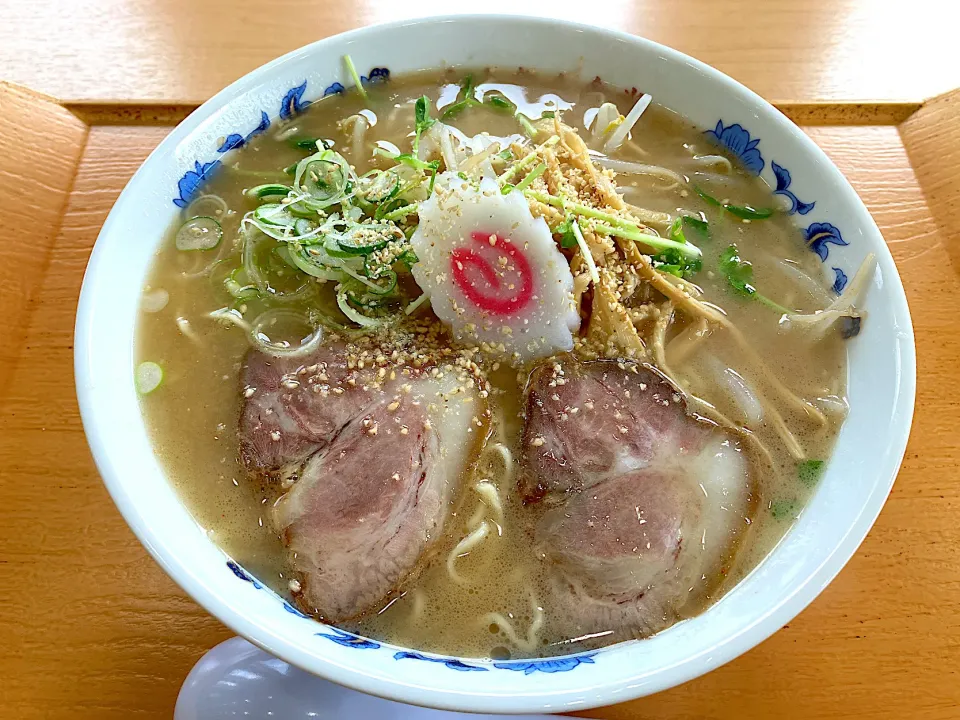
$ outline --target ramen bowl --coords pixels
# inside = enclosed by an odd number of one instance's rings
[[[908,438],[915,393],[915,352],[909,313],[901,281],[879,230],[850,184],[809,138],[767,102],[723,74],[669,48],[623,33],[550,20],[503,16],[457,16],[370,27],[320,41],[278,59],[245,76],[202,105],[161,143],[129,182],[103,226],[87,267],[77,315],[75,363],[77,388],[84,426],[98,469],[124,518],[154,558],[196,601],[233,630],[274,655],[309,672],[365,692],[420,705],[476,712],[564,712],[624,701],[674,686],[718,667],[755,646],[797,615],[836,575],[863,541],[892,487]],[[615,87],[640,88],[662,104],[684,115],[762,177],[776,192],[822,262],[823,276],[838,292],[870,253],[879,259],[864,306],[870,318],[848,348],[849,414],[816,493],[783,540],[742,580],[706,611],[654,636],[568,656],[502,662],[434,655],[357,636],[308,618],[224,554],[182,504],[153,452],[141,413],[134,377],[134,338],[140,294],[165,230],[230,149],[329,93],[343,90],[342,56],[349,53],[367,79],[445,66],[513,66],[572,73],[588,80],[598,76]]]

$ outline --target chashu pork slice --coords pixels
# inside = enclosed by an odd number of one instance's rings
[[[296,365],[306,370],[264,356],[248,358],[245,381],[257,383],[257,392],[246,399],[241,422],[241,445],[248,468],[294,481],[274,508],[274,520],[300,584],[298,604],[332,622],[358,617],[379,607],[420,569],[446,520],[456,488],[474,458],[483,434],[483,403],[473,382],[454,371],[434,372],[435,368],[393,367],[378,378],[379,368],[349,369],[340,348],[334,347]]]
[[[652,370],[630,362],[595,361],[582,363],[568,357],[535,372],[528,388],[523,466],[520,489],[533,511],[540,509],[535,529],[537,550],[551,566],[551,589],[555,606],[575,635],[627,628],[635,636],[647,636],[669,626],[704,601],[722,580],[724,571],[749,526],[754,504],[749,466],[736,441],[718,428],[689,416],[673,387]]]

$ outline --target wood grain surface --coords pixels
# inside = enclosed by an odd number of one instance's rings
[[[56,236],[88,128],[70,113],[38,94],[0,82],[0,96],[4,100],[0,114],[0,157],[4,158],[0,177],[0,212],[9,242],[4,244],[0,270],[0,335],[4,340],[0,345],[0,398],[11,377],[10,370],[24,340],[31,313],[37,302],[38,286],[49,258],[49,238]],[[39,244],[26,239],[32,237],[43,238]]]
[[[502,0],[471,3],[455,0],[270,0],[69,0],[4,1],[0,37],[0,67],[7,78],[68,101],[142,101],[199,104],[234,79],[279,55],[329,35],[374,23],[435,14],[480,12],[529,13],[607,26],[635,33],[677,48],[728,73],[768,99],[793,102],[830,101],[920,101],[960,86],[960,69],[954,40],[960,20],[960,5],[952,0],[561,0],[533,4]]]
[[[181,681],[202,653],[231,634],[162,573],[128,530],[97,476],[80,426],[72,377],[73,319],[84,267],[102,222],[129,177],[182,113],[246,70],[307,40],[403,12],[387,1],[276,0],[270,4],[136,0],[0,2],[6,21],[0,25],[0,79],[17,79],[70,101],[85,123],[43,97],[0,83],[0,213],[7,231],[0,252],[0,493],[0,718],[97,719],[170,718]],[[960,410],[960,316],[955,310],[960,280],[960,92],[948,93],[920,106],[926,96],[960,86],[960,63],[942,22],[920,23],[923,5],[843,0],[757,4],[736,0],[697,4],[690,0],[617,0],[587,4],[552,3],[549,13],[597,21],[650,35],[710,61],[805,116],[795,115],[851,181],[880,225],[904,280],[916,331],[919,373],[915,425],[898,482],[876,525],[852,561],[806,611],[761,646],[705,677],[651,697],[583,714],[588,717],[624,720],[726,720],[836,718],[960,718],[960,435],[954,425]],[[925,15],[949,20],[953,2]],[[428,0],[416,12],[440,11],[446,5]]]

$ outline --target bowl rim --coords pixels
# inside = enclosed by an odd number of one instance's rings
[[[88,379],[96,372],[88,357],[94,333],[91,307],[103,254],[101,239],[112,232],[125,197],[131,192],[132,177],[112,207],[88,261],[78,305],[75,333],[75,377],[83,427],[98,470],[109,493],[132,531],[165,572],[210,614],[262,649],[304,670],[360,691],[410,703],[454,710],[515,713],[520,712],[580,710],[628,700],[670,688],[718,668],[762,642],[809,605],[849,561],[867,535],[889,495],[903,459],[911,427],[916,391],[916,351],[912,324],[902,281],[877,225],[847,179],[805,133],[763,98],[718,70],[667,46],[618,30],[564,20],[518,14],[471,14],[434,15],[367,26],[318,40],[275,59],[238,78],[198,107],[149,154],[136,173],[156,157],[167,153],[196,130],[209,115],[229,102],[242,85],[266,79],[276,67],[332,44],[355,44],[382,33],[410,26],[455,23],[523,23],[540,28],[560,27],[641,46],[665,56],[671,63],[685,63],[708,77],[711,82],[732,84],[746,101],[776,116],[783,131],[820,162],[822,172],[834,175],[843,191],[842,204],[856,209],[868,221],[864,228],[882,241],[877,260],[884,266],[886,286],[896,316],[908,320],[900,330],[899,390],[894,410],[903,420],[891,430],[891,448],[895,448],[886,471],[864,502],[862,512],[822,563],[794,586],[792,593],[776,606],[766,608],[750,624],[711,649],[709,655],[691,654],[680,664],[661,669],[632,686],[626,675],[606,684],[548,693],[528,692],[492,697],[467,690],[460,692],[417,686],[346,668],[317,654],[307,655],[293,648],[286,639],[221,602],[187,569],[165,543],[162,532],[145,521],[112,462],[110,446],[104,433],[107,409],[94,402]]]

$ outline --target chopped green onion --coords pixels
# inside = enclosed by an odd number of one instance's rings
[[[521,113],[517,113],[516,117],[526,135],[532,139],[536,137],[537,131],[527,117]]]
[[[473,78],[472,74],[467,74],[461,83],[456,102],[446,107],[441,114],[441,118],[446,120],[454,117],[468,107],[476,106],[481,104],[474,96],[474,91]]]
[[[465,99],[474,99],[473,94],[474,85],[472,73],[468,73],[460,84],[460,90],[459,94]]]
[[[247,189],[244,193],[248,198],[261,199],[269,197],[286,197],[292,189],[290,186],[273,183],[268,183]]]
[[[295,266],[303,272],[313,277],[323,280],[334,280],[339,281],[343,279],[343,271],[339,268],[331,267],[324,264],[317,259],[306,249],[297,245],[290,245],[280,249],[287,249],[289,257]]]
[[[416,299],[410,303],[404,308],[404,312],[406,315],[410,315],[417,311],[425,302],[429,302],[429,297],[425,292]]]
[[[388,214],[404,205],[406,203],[402,198],[396,197],[378,205],[374,213],[374,220],[381,220]]]
[[[390,221],[395,221],[403,218],[407,216],[418,212],[418,204],[409,204],[398,208],[397,208],[383,215],[382,219]]]
[[[781,499],[773,502],[771,506],[771,513],[774,519],[784,519],[790,517],[795,517],[798,510],[797,504],[795,500],[789,500]]]
[[[289,212],[289,206],[273,203],[267,203],[259,206],[253,213],[254,218],[264,224],[279,227],[288,227],[293,226],[296,220]]]
[[[415,104],[415,135],[412,146],[414,155],[417,155],[422,134],[437,122],[429,116],[430,100],[426,95],[419,97]]]
[[[400,178],[397,172],[393,170],[382,171],[376,170],[360,178],[358,184],[358,193],[362,198],[371,203],[383,203],[393,198],[400,190]]]
[[[527,189],[524,194],[538,201],[587,218],[603,221],[594,225],[593,229],[603,234],[621,237],[639,242],[657,251],[672,249],[678,253],[692,266],[700,259],[702,254],[699,248],[690,243],[682,243],[645,232],[635,224],[617,216],[597,210],[581,204],[566,202],[563,198]]]
[[[331,205],[342,203],[351,185],[351,178],[355,177],[349,164],[343,156],[331,150],[324,150],[301,160],[298,164],[293,184],[295,189],[307,194],[295,204],[302,210],[323,210]]]
[[[222,238],[223,232],[218,221],[210,217],[201,216],[192,218],[184,223],[179,229],[176,235],[175,243],[178,250],[186,251],[209,250],[218,246]]]
[[[341,250],[347,253],[359,255],[365,255],[383,248],[390,242],[399,240],[402,234],[394,225],[355,224],[346,232],[337,236],[337,242]]]
[[[236,268],[223,280],[223,284],[228,293],[235,298],[243,300],[255,298],[259,295],[259,289],[254,285],[242,285],[238,279],[238,275],[242,272],[242,268]],[[285,246],[277,248],[277,251],[284,250]]]
[[[323,201],[331,198],[342,193],[346,182],[346,178],[343,169],[339,163],[324,159],[319,159],[307,163],[302,174],[301,187],[314,198]]]
[[[414,251],[408,248],[397,257],[397,261],[403,263],[408,269],[418,262],[419,259]]]
[[[772,208],[753,208],[749,206],[728,205],[723,206],[725,210],[742,219],[755,220],[767,219],[773,215],[774,211]]]
[[[476,103],[476,101],[464,100],[460,100],[446,107],[440,115],[441,119],[446,120],[450,119],[456,116],[466,108]]]
[[[559,142],[559,136],[553,135],[541,145],[523,157],[507,169],[498,179],[501,184],[511,182],[516,175],[536,160],[541,150],[551,147]]]
[[[541,119],[552,119],[556,117],[555,111],[544,111],[541,115]]]
[[[813,459],[799,462],[797,469],[797,475],[800,482],[808,487],[812,487],[816,485],[823,473],[825,466],[825,461]]]
[[[301,198],[299,201],[286,204],[283,205],[290,214],[298,219],[314,220],[318,220],[318,209],[307,204],[307,198]]]
[[[336,260],[343,260],[350,259],[355,257],[355,253],[344,251],[340,246],[338,237],[331,233],[331,234],[324,238],[323,249],[326,253]],[[337,266],[343,266],[344,262],[336,262]]]
[[[385,319],[366,316],[359,312],[351,306],[347,298],[346,289],[342,283],[337,292],[337,305],[346,317],[361,327],[371,328],[378,327],[386,323]]]
[[[369,99],[366,91],[362,84],[361,78],[357,72],[352,59],[349,54],[344,54],[343,59],[349,75],[353,81],[356,88],[365,102]]]
[[[243,314],[239,307],[238,303],[235,303],[233,307],[229,308],[224,307],[206,314],[208,317],[224,324],[231,324],[241,328],[246,332],[251,332],[251,325],[243,318]]]
[[[515,189],[522,192],[530,186],[534,180],[544,173],[547,168],[546,164],[541,162],[522,179],[515,187]]]
[[[162,367],[158,364],[154,362],[147,361],[139,364],[135,370],[135,385],[138,392],[142,395],[148,394],[155,390],[161,383],[164,375]]]
[[[498,109],[513,111],[516,111],[516,105],[508,99],[500,94],[490,93],[484,99],[484,103]]]
[[[700,269],[701,251],[695,246],[689,243],[683,244],[648,233],[644,232],[638,228],[629,228],[621,226],[612,226],[597,222],[593,227],[594,231],[603,234],[632,240],[662,253],[672,250],[676,255],[684,260],[684,264],[692,273]]]
[[[381,267],[379,276],[375,278],[370,279],[357,276],[356,279],[360,280],[364,285],[368,286],[373,293],[377,295],[389,295],[396,289],[398,282],[398,278],[397,273],[388,267]],[[353,274],[347,270],[347,274]]]
[[[435,161],[429,162],[423,161],[411,154],[403,153],[392,158],[415,169],[426,171],[428,170],[435,171],[439,168],[439,161]]]
[[[298,218],[293,225],[294,231],[300,236],[312,235],[316,229],[315,224],[308,219],[302,218]]]
[[[311,152],[327,149],[326,143],[320,138],[310,137],[312,138],[293,138],[288,141],[291,147],[298,149],[307,150]]]
[[[578,223],[574,220],[572,223],[572,231],[575,237],[576,242],[579,247],[581,255],[588,268],[592,282],[596,285],[600,282],[599,273],[591,252],[586,242]]]
[[[693,186],[695,190],[701,198],[710,204],[721,208],[742,219],[753,220],[761,220],[770,218],[774,214],[774,210],[770,208],[754,208],[750,206],[740,206],[724,203],[709,195],[697,186]]]

